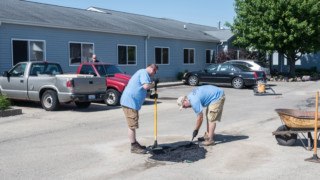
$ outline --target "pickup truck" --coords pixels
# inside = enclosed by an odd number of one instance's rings
[[[80,65],[77,70],[77,74],[88,74],[93,75],[99,77],[104,77],[106,81],[106,87],[107,85],[105,102],[107,105],[114,106],[119,105],[121,95],[129,81],[131,77],[131,76],[126,74],[115,65],[101,62],[94,63],[92,62],[85,62],[81,64]]]
[[[105,97],[106,87],[104,78],[95,77],[91,75],[64,74],[60,65],[56,63],[41,61],[35,61],[31,62],[23,62],[16,64],[10,71],[4,71],[2,76],[0,76],[0,94],[5,95],[8,99],[17,100],[41,102],[42,107],[48,111],[58,110],[60,103],[67,103],[74,102],[78,108],[86,108],[90,106],[91,102],[98,101],[103,101]]]

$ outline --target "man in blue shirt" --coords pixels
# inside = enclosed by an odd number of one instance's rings
[[[216,126],[216,121],[220,121],[223,109],[225,98],[224,91],[216,86],[208,85],[204,85],[193,89],[191,93],[186,96],[182,96],[178,98],[177,102],[180,107],[180,111],[183,108],[192,108],[197,116],[197,120],[195,129],[193,132],[193,136],[192,138],[196,137],[201,126],[203,119],[203,109],[207,107],[206,111],[207,127],[207,131],[204,136],[204,140],[203,145],[208,146],[215,144],[214,139],[214,133]]]
[[[139,111],[141,107],[145,100],[147,94],[147,90],[153,88],[155,84],[151,82],[151,77],[155,75],[159,67],[155,64],[151,64],[145,69],[141,69],[136,72],[130,79],[126,87],[121,96],[120,103],[124,112],[127,121],[128,127],[128,136],[131,143],[131,153],[145,154],[147,152],[145,146],[141,146],[136,139],[136,129],[140,128],[138,123],[139,117]]]

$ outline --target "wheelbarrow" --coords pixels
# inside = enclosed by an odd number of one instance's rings
[[[281,120],[283,125],[280,126],[276,131],[272,132],[276,139],[279,144],[279,145],[288,146],[292,146],[296,141],[299,136],[299,139],[302,143],[305,149],[310,150],[311,150],[313,145],[313,141],[311,133],[312,132],[314,131],[315,123],[315,112],[313,111],[306,111],[294,109],[276,109],[275,111],[277,112]],[[308,139],[308,144],[307,147],[303,141],[302,142],[302,137],[304,137],[304,139]],[[317,129],[319,129],[320,127],[320,122],[318,119],[318,124]],[[308,138],[306,138],[305,133],[307,133]],[[319,139],[319,134],[315,138]]]

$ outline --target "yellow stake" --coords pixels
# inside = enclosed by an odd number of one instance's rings
[[[154,105],[154,136],[156,142],[157,140],[157,98],[155,98]],[[157,94],[157,91],[155,91],[155,94]]]
[[[316,97],[316,108],[315,117],[315,121],[314,136],[314,155],[317,155],[317,137],[318,121],[318,106],[319,92],[317,92]]]
[[[316,107],[315,114],[314,131],[314,153],[312,157],[310,158],[305,159],[305,161],[316,162],[316,163],[320,163],[320,160],[317,155],[317,143],[318,139],[317,135],[318,123],[318,105],[319,93],[317,90],[316,97]]]

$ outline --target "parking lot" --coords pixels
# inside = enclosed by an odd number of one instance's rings
[[[282,124],[274,109],[279,108],[289,108],[315,111],[315,95],[319,88],[319,82],[309,82],[270,82],[271,87],[278,95],[255,96],[252,89],[234,89],[230,87],[221,87],[225,90],[226,100],[221,122],[217,124],[216,135],[216,146],[206,147],[205,158],[194,162],[181,162],[157,161],[150,158],[150,154],[144,155],[131,154],[129,141],[127,137],[127,127],[121,107],[109,107],[102,104],[95,104],[84,110],[79,110],[72,104],[64,105],[59,111],[49,112],[42,109],[40,105],[32,103],[22,103],[14,106],[23,110],[23,115],[0,118],[0,179],[183,179],[303,179],[316,179],[319,175],[319,164],[304,161],[304,159],[311,157],[314,152],[304,149],[300,142],[288,147],[278,145],[272,133]],[[176,98],[191,91],[191,86],[180,85],[176,86],[159,88],[158,117],[158,144],[190,141],[195,124],[196,117],[191,109],[179,111],[176,102]],[[137,137],[140,143],[148,146],[153,144],[153,113],[154,109],[153,100],[148,99],[140,112],[140,127],[137,132]],[[206,127],[204,122],[199,132],[199,136],[203,134]]]

